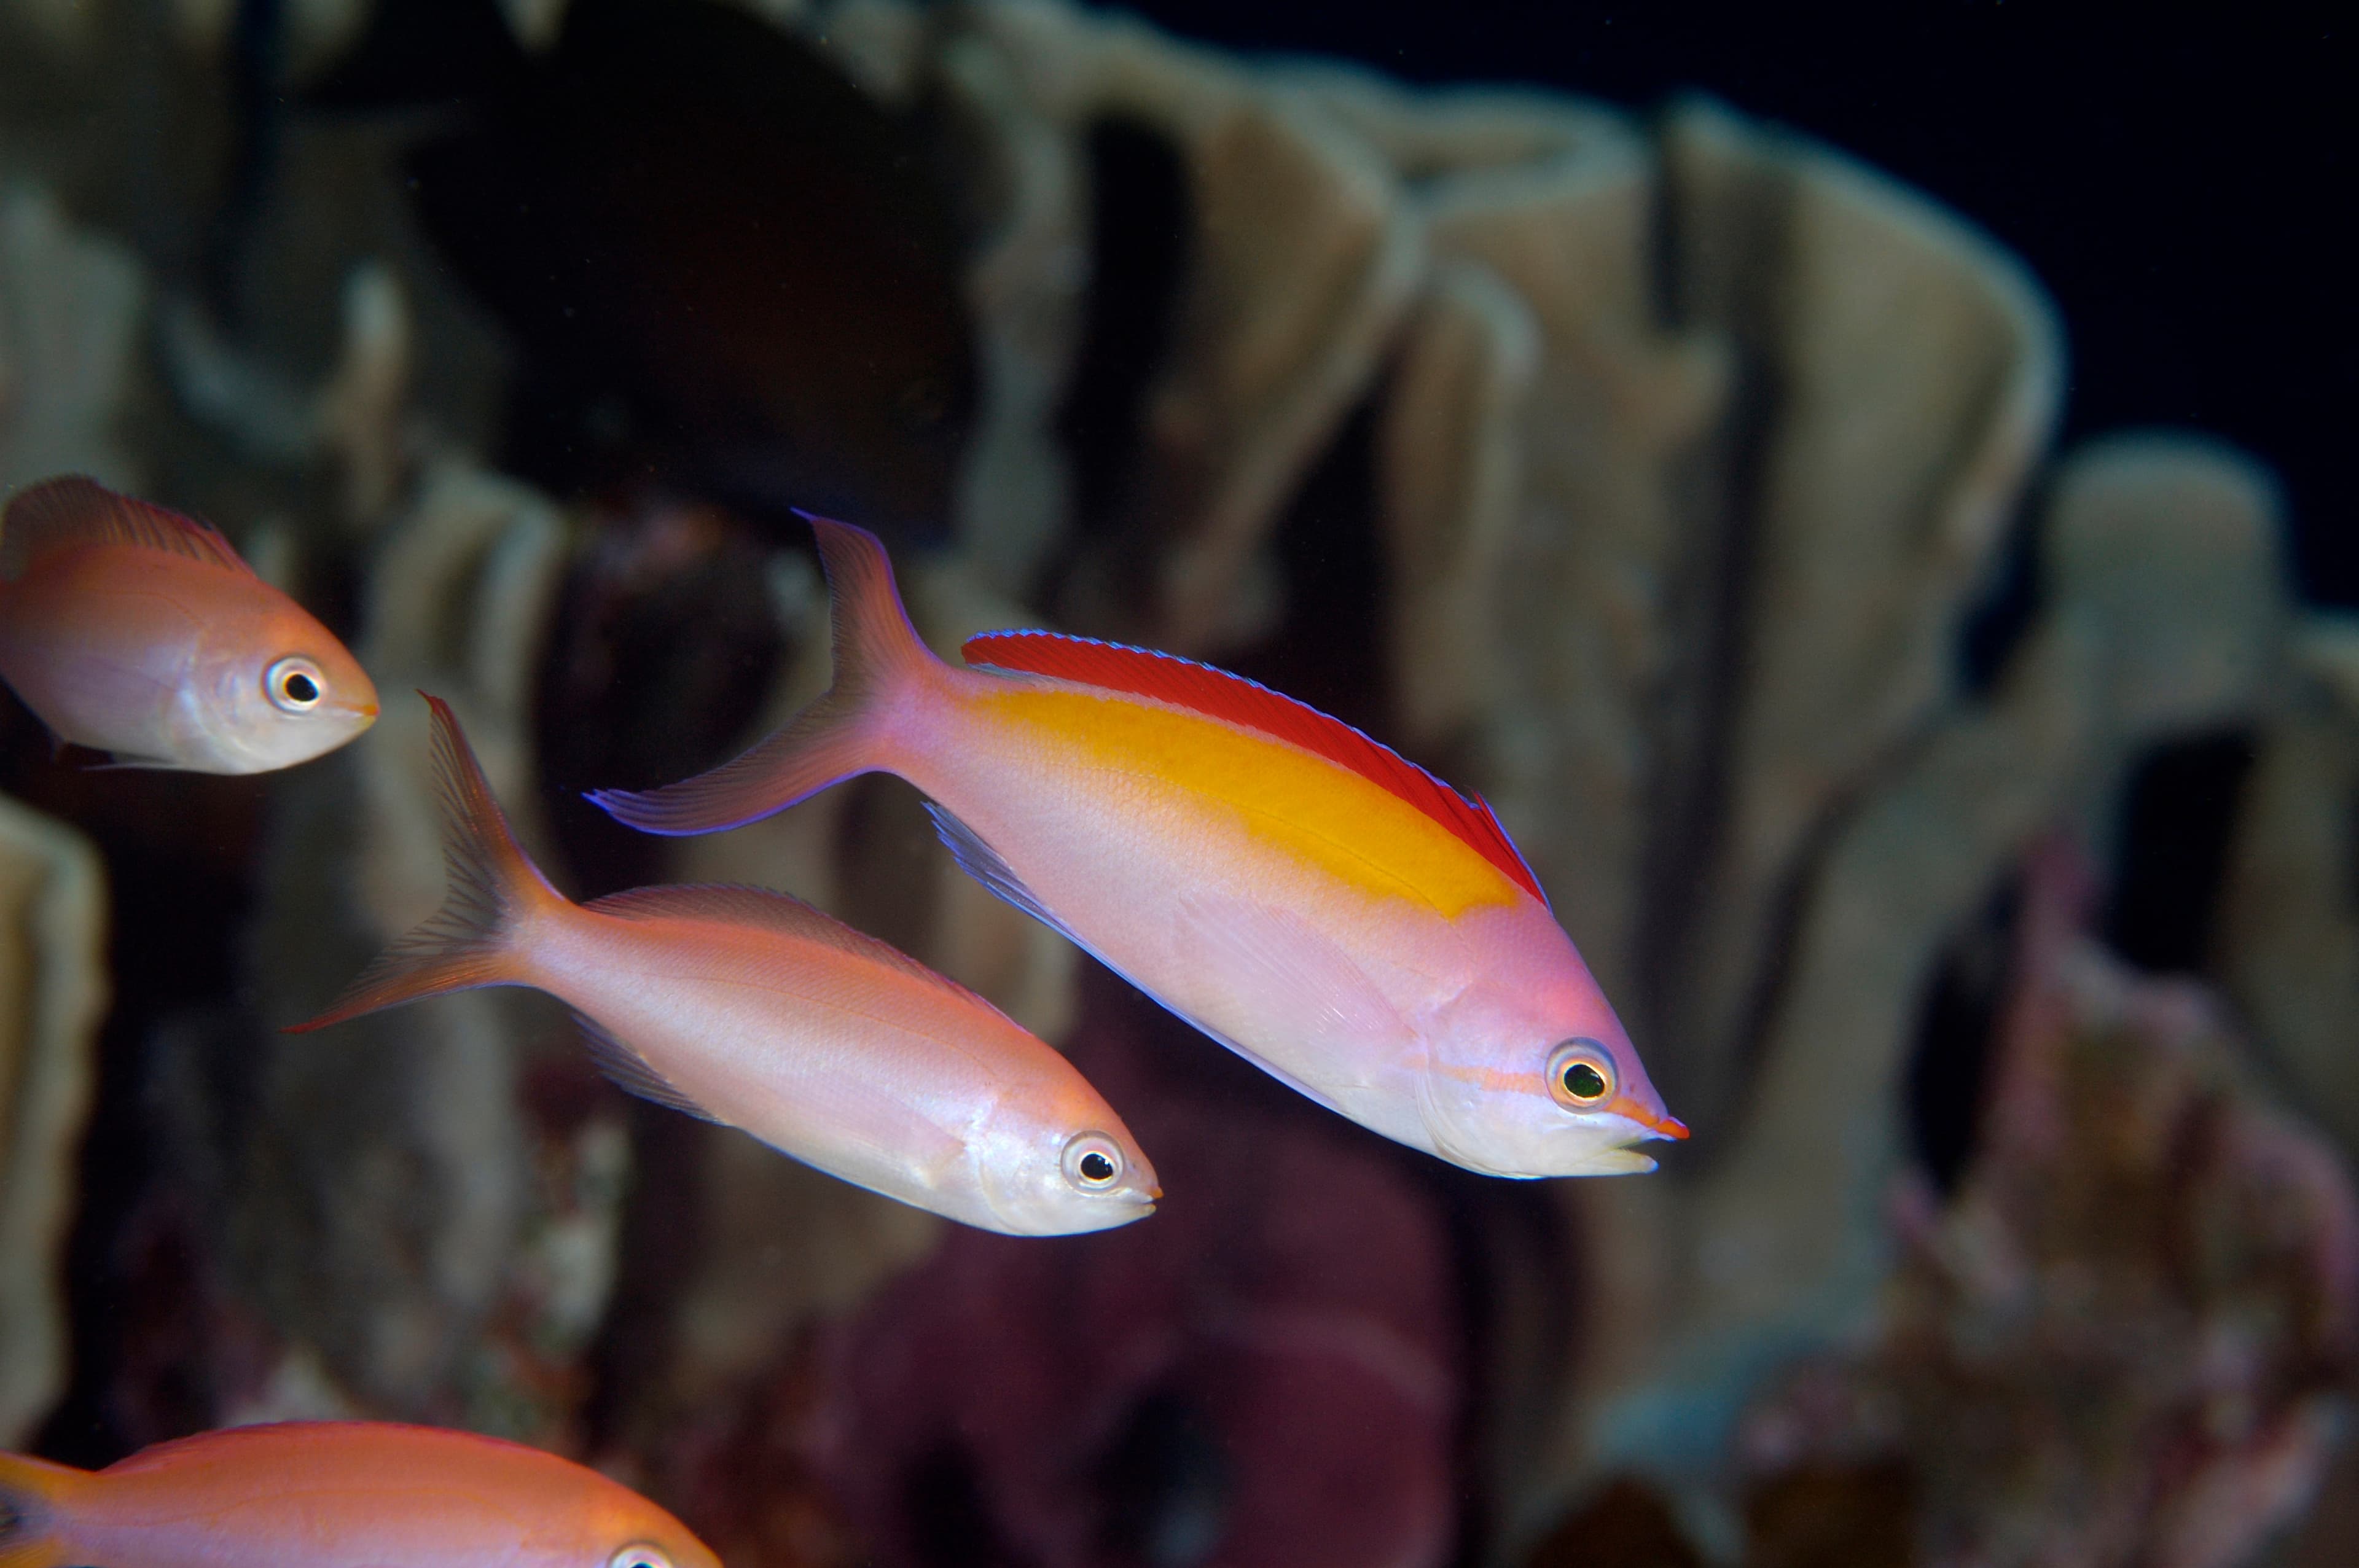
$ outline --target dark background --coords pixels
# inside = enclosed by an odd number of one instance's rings
[[[1136,0],[1122,6],[1185,37],[1234,49],[1349,57],[1414,82],[1515,81],[1575,91],[1644,110],[1690,87],[1819,137],[1934,196],[2016,250],[2056,297],[2071,347],[2065,439],[2131,426],[2172,426],[2213,432],[2266,458],[2288,482],[2303,589],[2315,600],[2359,606],[2359,540],[2354,540],[2347,433],[2359,406],[2359,224],[2351,214],[2359,80],[2352,27],[2322,6],[2104,7],[1959,0],[1827,9],[1651,0],[1639,5],[1467,0],[1410,5],[1298,4],[1274,0]]]

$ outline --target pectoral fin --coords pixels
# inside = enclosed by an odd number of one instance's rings
[[[1418,1065],[1406,1059],[1414,1047],[1412,1032],[1376,984],[1341,946],[1302,915],[1217,892],[1197,892],[1180,900],[1173,933],[1187,961],[1208,967],[1222,978],[1223,1007],[1232,1026],[1191,1015],[1191,1022],[1307,1096],[1354,1118],[1358,1113],[1339,1101]],[[1245,1030],[1266,1045],[1248,1045],[1236,1036]]]
[[[588,1015],[576,1010],[573,1016],[594,1062],[606,1077],[627,1093],[709,1122],[719,1122],[719,1119],[673,1086],[638,1051]]]

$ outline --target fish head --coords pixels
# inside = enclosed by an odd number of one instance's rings
[[[263,606],[241,625],[212,629],[201,657],[194,688],[205,694],[204,711],[195,717],[199,741],[221,773],[257,773],[295,765],[338,749],[365,731],[375,720],[379,705],[377,690],[358,661],[336,637],[300,607],[273,593],[276,602]]]
[[[1468,1168],[1505,1176],[1538,1177],[1638,1173],[1655,1170],[1657,1162],[1633,1146],[1653,1140],[1685,1140],[1689,1130],[1668,1113],[1623,1025],[1568,941],[1556,955],[1539,944],[1545,962],[1512,965],[1470,986],[1429,1021],[1421,1108],[1437,1152]]]
[[[1064,1091],[1035,1096],[1015,1094],[1003,1100],[973,1144],[979,1186],[997,1229],[1019,1235],[1060,1235],[1114,1228],[1147,1217],[1162,1194],[1153,1166],[1114,1110],[1075,1074]]]

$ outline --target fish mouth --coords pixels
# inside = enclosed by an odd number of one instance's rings
[[[1151,1184],[1144,1188],[1129,1187],[1104,1195],[1114,1198],[1125,1206],[1139,1210],[1142,1217],[1153,1211],[1163,1195],[1160,1185]]]
[[[1686,1141],[1690,1135],[1687,1125],[1665,1112],[1657,1111],[1625,1096],[1616,1098],[1606,1108],[1611,1112],[1644,1130],[1643,1137],[1673,1141]]]

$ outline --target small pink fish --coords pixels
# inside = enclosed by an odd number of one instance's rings
[[[552,889],[516,845],[447,705],[429,696],[451,889],[442,912],[393,946],[303,1032],[422,997],[494,984],[534,987],[573,1007],[602,1067],[626,1089],[694,1115],[734,1125],[803,1162],[864,1187],[979,1227],[1016,1234],[1061,1234],[1108,1228],[1146,1217],[1159,1195],[1151,1166],[1112,1108],[1062,1056],[978,997],[895,950],[788,896],[757,889],[723,886],[643,888],[575,906]]]
[[[1043,633],[987,633],[964,645],[970,669],[946,665],[920,643],[901,608],[883,546],[864,530],[814,518],[833,597],[835,677],[830,692],[785,729],[710,773],[641,795],[605,791],[590,797],[620,820],[655,833],[701,833],[747,823],[865,771],[894,772],[932,797],[937,826],[962,865],[995,892],[1064,934],[1185,1019],[1307,1095],[1386,1136],[1483,1173],[1530,1176],[1646,1172],[1655,1163],[1628,1144],[1687,1134],[1666,1112],[1620,1022],[1547,903],[1536,878],[1489,810],[1349,727],[1253,683],[1171,656]]]
[[[391,1423],[321,1421],[224,1429],[153,1446],[96,1473],[13,1454],[0,1454],[0,1568],[453,1568],[465,1564],[538,1568],[720,1568],[719,1559],[669,1513],[595,1471],[537,1449],[472,1433]]]
[[[84,477],[50,480],[16,494],[0,521],[0,675],[60,741],[108,751],[119,764],[217,773],[252,773],[287,767],[334,751],[369,728],[378,712],[377,695],[366,674],[339,641],[285,593],[258,579],[217,531],[180,514],[114,493]]]

